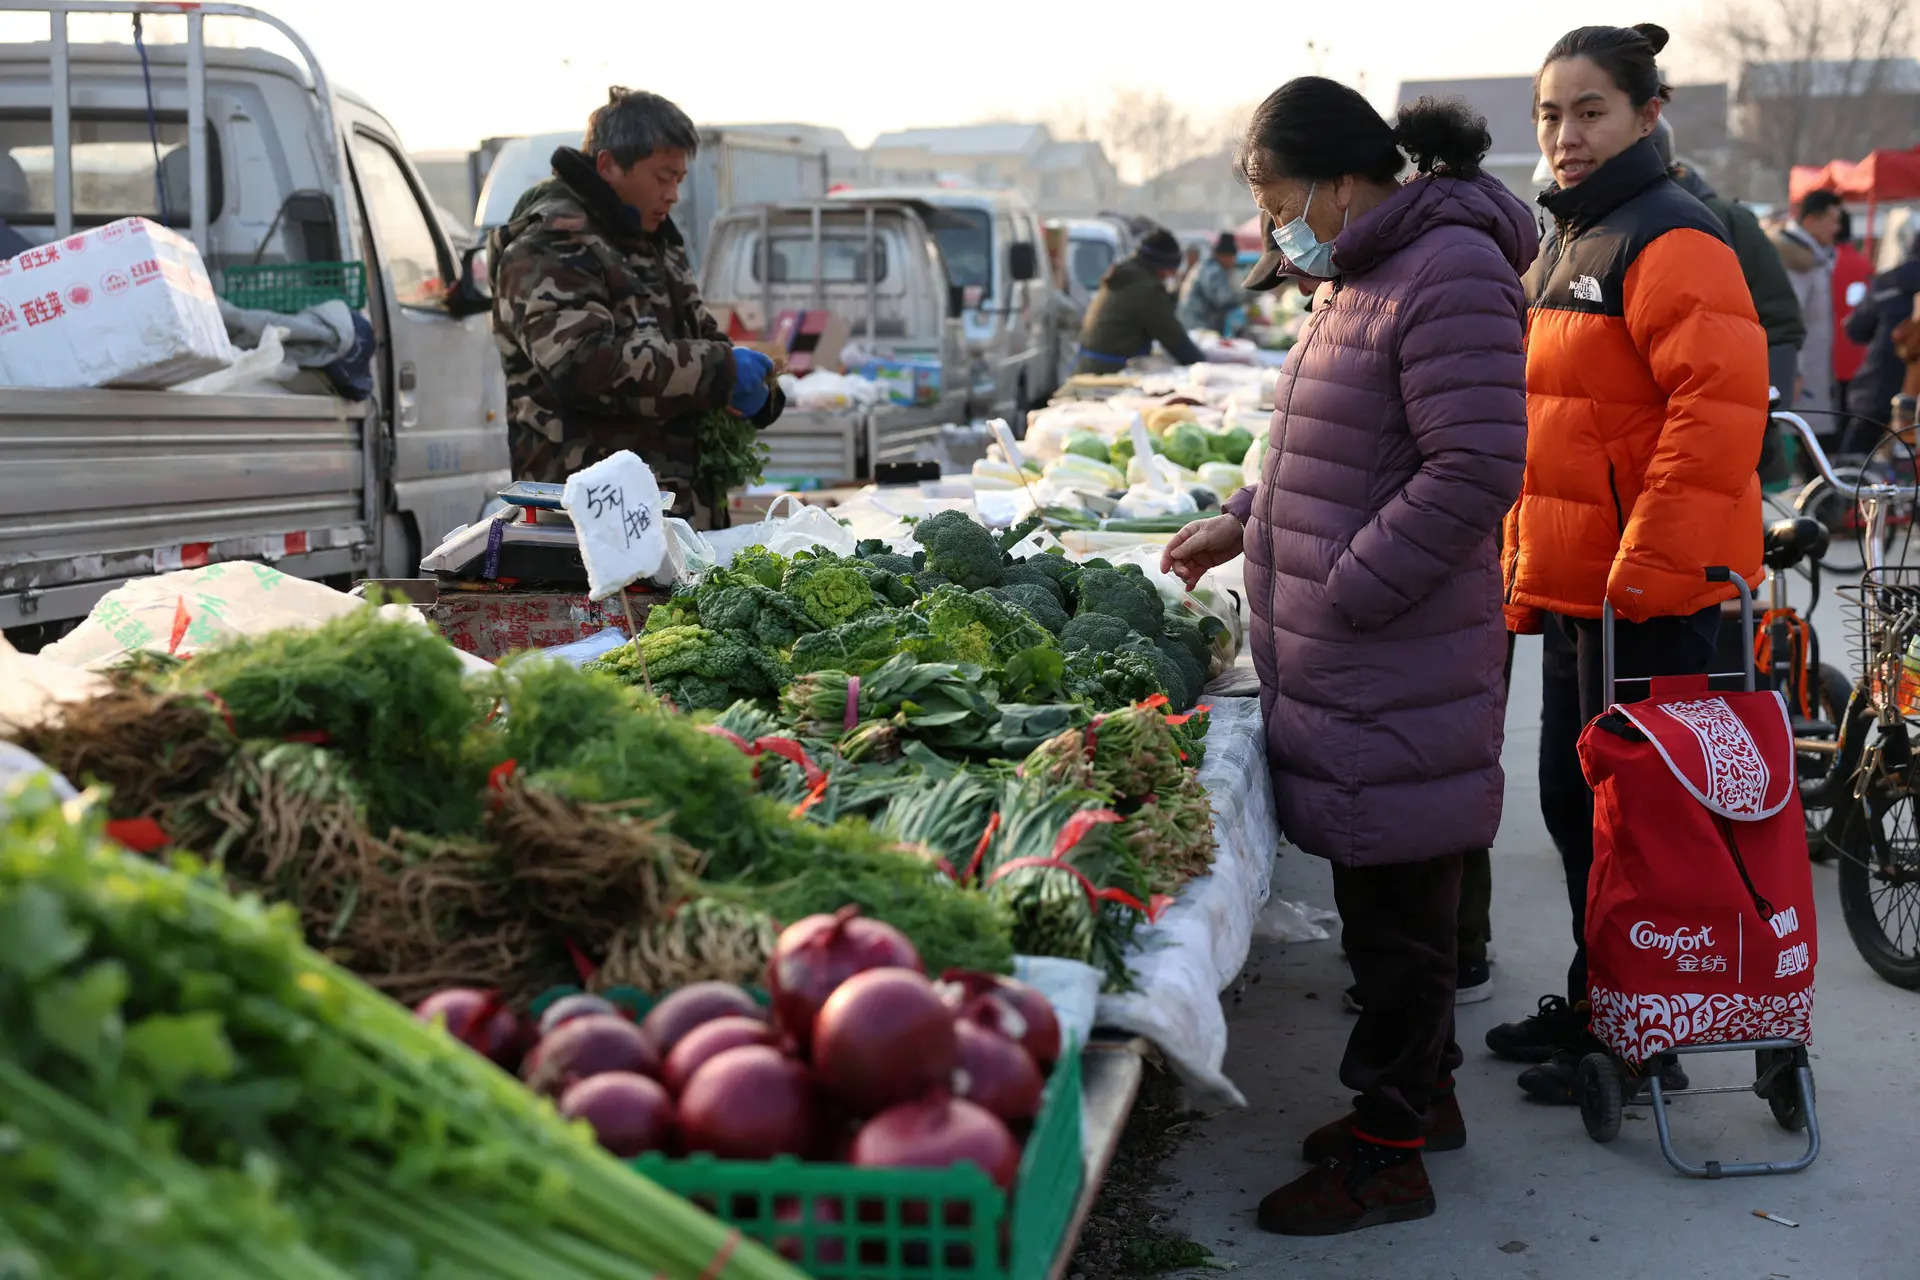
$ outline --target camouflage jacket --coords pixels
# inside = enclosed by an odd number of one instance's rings
[[[528,191],[489,240],[494,286],[493,327],[507,382],[509,427],[515,478],[554,481],[621,448],[631,448],[652,466],[663,487],[686,493],[699,452],[694,422],[703,412],[724,407],[734,386],[733,347],[701,302],[680,234],[670,221],[648,234],[578,150],[560,148],[553,155],[554,177]]]

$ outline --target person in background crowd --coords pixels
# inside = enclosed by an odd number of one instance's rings
[[[1279,824],[1305,852],[1330,858],[1345,947],[1363,1000],[1339,1070],[1356,1106],[1306,1137],[1301,1154],[1316,1167],[1263,1199],[1259,1226],[1286,1235],[1324,1235],[1433,1214],[1436,1205],[1421,1151],[1462,1147],[1467,1133],[1453,1085],[1457,920],[1465,855],[1490,844],[1501,816],[1505,638],[1499,614],[1497,530],[1518,489],[1525,451],[1523,296],[1518,275],[1538,248],[1531,214],[1479,165],[1491,143],[1484,121],[1457,105],[1421,100],[1389,126],[1357,91],[1321,77],[1301,77],[1270,94],[1250,121],[1241,161],[1259,206],[1279,227],[1256,277],[1278,274],[1319,280],[1311,319],[1281,372],[1261,480],[1226,503],[1226,514],[1187,526],[1170,543],[1161,565],[1191,585],[1208,569],[1245,553],[1252,655],[1259,679]],[[1416,177],[1397,182],[1410,156]]]
[[[1674,134],[1664,115],[1657,121],[1651,138],[1675,182],[1713,213],[1738,259],[1759,320],[1767,335],[1770,385],[1789,393],[1795,383],[1799,351],[1807,333],[1796,294],[1777,250],[1746,205],[1720,197],[1697,166],[1675,156]]]
[[[1734,588],[1706,581],[1705,568],[1724,565],[1757,586],[1761,567],[1761,498],[1756,468],[1768,415],[1767,344],[1737,259],[1717,218],[1672,180],[1650,136],[1669,93],[1655,65],[1668,33],[1651,23],[1636,28],[1586,27],[1569,32],[1551,49],[1535,82],[1535,116],[1541,151],[1552,161],[1557,185],[1540,197],[1555,225],[1529,277],[1527,466],[1522,492],[1507,521],[1503,549],[1508,625],[1519,633],[1546,631],[1540,766],[1542,810],[1565,867],[1574,945],[1564,993],[1545,996],[1532,1016],[1490,1029],[1485,1042],[1500,1057],[1535,1064],[1519,1076],[1522,1089],[1542,1102],[1572,1102],[1577,1059],[1592,1048],[1584,925],[1594,806],[1575,748],[1583,727],[1604,710],[1600,616],[1608,600],[1618,613],[1616,656],[1621,678],[1703,673],[1712,669],[1722,602]],[[1676,1058],[1659,1063],[1664,1083],[1685,1087]]]
[[[770,380],[772,361],[762,353],[733,346],[700,298],[682,238],[670,216],[699,140],[696,129],[679,107],[657,95],[615,87],[589,120],[582,149],[558,148],[552,156],[553,176],[522,195],[508,221],[489,237],[494,287],[493,327],[507,382],[509,439],[514,478],[555,482],[624,448],[639,455],[676,499],[672,512],[705,529],[716,515],[692,485],[699,452],[696,419],[708,411],[725,409],[763,428],[779,417],[785,400]]]
[[[1920,218],[1910,217],[1894,234],[1905,240],[1905,259],[1873,279],[1867,298],[1850,314],[1846,322],[1848,337],[1861,344],[1867,354],[1849,386],[1847,408],[1853,418],[1844,447],[1849,452],[1868,453],[1881,442],[1883,427],[1901,407],[1895,404],[1909,380],[1909,371],[1896,346],[1896,331],[1920,312],[1920,233]],[[1906,426],[1912,423],[1912,403],[1904,406]]]
[[[1846,322],[1853,311],[1865,301],[1874,272],[1873,262],[1854,240],[1852,215],[1842,206],[1834,248],[1835,252],[1832,286],[1834,325],[1833,361],[1835,410],[1847,409],[1849,385],[1856,376],[1866,354],[1866,348],[1847,334]]]
[[[1180,322],[1168,286],[1181,267],[1181,249],[1171,233],[1158,228],[1145,237],[1134,254],[1109,268],[1087,310],[1080,334],[1076,374],[1118,373],[1133,358],[1148,355],[1156,341],[1181,365],[1201,363],[1205,358]]]
[[[1177,294],[1184,290],[1187,283],[1202,266],[1199,246],[1189,245],[1183,249],[1182,263],[1180,271],[1174,282],[1174,290]]]
[[[1811,424],[1820,435],[1832,436],[1838,433],[1838,420],[1830,416],[1836,409],[1833,382],[1833,349],[1835,318],[1833,295],[1834,247],[1842,213],[1840,198],[1830,191],[1813,191],[1801,199],[1794,218],[1772,237],[1795,290],[1806,332],[1798,365],[1797,391],[1788,398],[1795,409],[1816,415]]]
[[[1179,321],[1189,330],[1203,330],[1227,336],[1229,316],[1242,304],[1242,293],[1231,276],[1239,253],[1233,232],[1225,231],[1218,236],[1209,259],[1188,277],[1183,285],[1178,312]]]

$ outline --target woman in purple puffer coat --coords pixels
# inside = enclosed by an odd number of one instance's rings
[[[1264,101],[1249,126],[1242,164],[1279,250],[1263,268],[1318,282],[1311,319],[1281,373],[1260,483],[1229,500],[1225,515],[1189,527],[1172,541],[1162,564],[1188,581],[1243,552],[1276,804],[1285,834],[1305,851],[1332,859],[1336,900],[1361,1007],[1339,1074],[1358,1095],[1354,1112],[1309,1135],[1303,1153],[1317,1168],[1262,1201],[1260,1225],[1286,1234],[1324,1234],[1428,1215],[1435,1207],[1420,1149],[1463,1146],[1465,1129],[1452,1088],[1457,912],[1464,855],[1491,844],[1501,816],[1506,637],[1501,611],[1497,532],[1521,485],[1525,447],[1522,271],[1536,254],[1537,230],[1530,212],[1477,165],[1491,143],[1484,123],[1460,106],[1423,101],[1388,124],[1352,89],[1315,76],[1292,81]],[[1418,172],[1400,185],[1407,154]]]

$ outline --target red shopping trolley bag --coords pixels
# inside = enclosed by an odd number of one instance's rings
[[[1655,680],[1648,700],[1616,707],[1586,727],[1578,745],[1584,773],[1595,794],[1594,859],[1588,885],[1586,925],[1593,1032],[1614,1054],[1634,1065],[1674,1046],[1768,1038],[1808,1041],[1817,944],[1810,867],[1788,710],[1777,692],[1711,692],[1704,676]]]

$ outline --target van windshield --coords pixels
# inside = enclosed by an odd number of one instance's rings
[[[934,235],[946,263],[950,282],[961,287],[978,286],[983,295],[992,295],[992,245],[989,214],[983,210],[942,208],[933,227]]]

